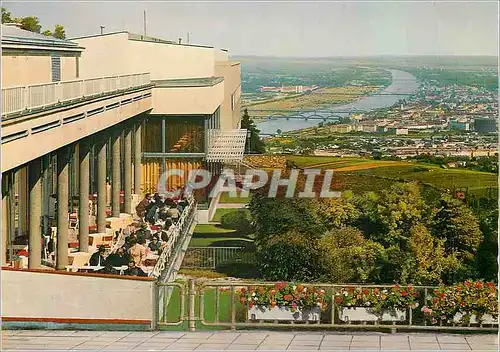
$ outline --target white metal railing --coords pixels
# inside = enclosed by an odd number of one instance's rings
[[[179,241],[183,236],[191,225],[192,224],[192,220],[196,211],[196,203],[193,194],[188,200],[188,205],[184,209],[177,223],[167,231],[167,237],[168,239],[166,245],[162,249],[162,251],[153,269],[148,276],[159,278],[167,267],[174,250]]]
[[[149,73],[114,76],[58,82],[12,87],[2,89],[2,115],[19,112],[30,109],[40,108],[81,98],[88,97],[105,93],[111,93],[120,90],[143,86],[151,83]]]
[[[218,162],[229,162],[243,159],[243,157],[247,135],[247,129],[233,129],[229,130],[209,129],[207,132],[207,150],[206,157],[207,161]]]

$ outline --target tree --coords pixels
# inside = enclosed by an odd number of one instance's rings
[[[261,154],[265,152],[265,148],[264,144],[262,140],[259,136],[260,130],[258,130],[253,120],[249,115],[247,109],[244,109],[244,113],[241,120],[241,129],[247,129],[250,133],[250,137],[248,141],[249,145],[250,152],[254,153]]]
[[[48,29],[42,32],[42,34],[46,36],[53,36],[53,33],[49,30]]]
[[[65,39],[66,37],[65,31],[63,26],[59,24],[56,24],[55,27],[53,35],[54,38],[61,39]]]
[[[420,194],[420,189],[416,183],[398,183],[393,185],[387,190],[383,190],[379,196],[374,194],[369,194],[362,198],[360,202],[361,214],[359,221],[359,226],[369,238],[383,244],[386,248],[392,246],[397,246],[406,253],[409,249],[409,243],[410,229],[416,224],[421,222],[425,223],[426,213],[425,203]]]
[[[257,256],[259,264],[259,268],[265,280],[302,281],[310,281],[318,278],[321,271],[318,261],[321,256],[317,244],[317,240],[297,231],[293,230],[273,238],[257,251]]]
[[[11,16],[11,14],[6,8],[2,7],[1,6],[2,20],[2,24],[6,23],[10,23],[14,21],[13,20]]]
[[[452,198],[449,194],[444,194],[438,202],[437,206],[434,209],[434,214],[432,220],[432,232],[436,237],[444,240],[445,253],[448,255],[454,253],[458,256],[466,260],[472,259],[480,244],[483,238],[478,221],[471,210],[464,205],[460,200]]]
[[[379,281],[381,263],[386,262],[384,247],[370,240],[366,240],[358,229],[350,227],[344,227],[344,228],[332,230],[319,240],[318,246],[321,252],[320,262],[323,273],[323,280],[331,282],[370,282]]]
[[[326,198],[321,200],[318,205],[319,218],[323,220],[327,228],[341,228],[354,223],[359,217],[359,211],[356,206],[353,192],[347,191],[342,193],[341,198]]]
[[[38,18],[34,16],[27,16],[27,17],[16,19],[16,23],[17,22],[21,23],[21,29],[22,29],[36,33],[40,33],[42,27],[39,22]]]
[[[319,217],[317,210],[318,205],[316,199],[306,198],[270,198],[258,192],[254,192],[249,205],[252,220],[255,231],[255,240],[257,247],[262,247],[275,237],[279,237],[283,234],[292,230],[310,237],[320,237],[326,230],[323,223]]]
[[[410,231],[410,243],[411,251],[415,260],[416,267],[411,275],[411,281],[415,284],[439,284],[443,282],[443,273],[446,271],[452,271],[457,269],[459,265],[456,256],[452,254],[451,256],[445,257],[443,244],[443,240],[435,239],[423,224],[416,224]]]

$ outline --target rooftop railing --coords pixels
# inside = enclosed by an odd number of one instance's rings
[[[96,78],[57,82],[4,88],[2,90],[2,113],[3,115],[43,108],[59,104],[106,94],[109,94],[123,90],[149,85],[151,82],[149,73],[140,73],[127,75],[102,77]]]

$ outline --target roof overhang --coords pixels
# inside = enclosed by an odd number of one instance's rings
[[[228,162],[241,161],[244,155],[245,145],[247,137],[247,130],[245,129],[219,130],[221,129],[210,129],[207,134],[208,136],[208,146],[206,160],[210,162]]]
[[[153,109],[151,114],[174,115],[202,115],[213,114],[223,102],[224,98],[224,80],[220,77],[209,77],[207,78],[199,78],[170,80],[152,81],[156,85],[153,89]]]

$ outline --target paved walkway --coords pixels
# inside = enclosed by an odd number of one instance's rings
[[[496,334],[480,335],[461,335],[420,333],[408,334],[357,333],[351,334],[346,333],[284,332],[269,332],[264,331],[248,332],[230,332],[226,331],[212,332],[131,332],[109,331],[58,331],[36,330],[8,330],[2,332],[3,351],[16,350],[71,350],[116,351],[130,350],[141,351],[192,351],[196,350],[215,351],[310,351],[314,350],[333,351],[344,351],[349,350],[356,351],[379,351],[383,350],[400,351],[451,351],[460,350],[487,351],[498,350],[498,340]]]

